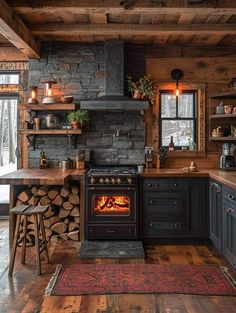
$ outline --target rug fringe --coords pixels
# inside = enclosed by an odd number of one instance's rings
[[[56,267],[56,269],[49,282],[45,290],[44,296],[50,296],[56,282],[59,274],[61,270],[62,266],[62,264],[58,264]]]
[[[224,266],[220,266],[220,268],[222,272],[225,276],[232,286],[232,287],[236,289],[236,281],[230,273],[229,269],[228,268]]]

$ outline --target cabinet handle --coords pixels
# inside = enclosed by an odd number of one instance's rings
[[[178,184],[176,183],[173,184],[174,187],[178,187]]]
[[[230,193],[226,196],[228,196],[228,198],[232,199],[230,200],[235,200],[235,197],[231,194]]]
[[[150,183],[147,184],[149,185],[147,186],[152,187],[152,184]]]
[[[173,204],[176,205],[177,205],[177,201],[174,201]]]
[[[105,230],[109,233],[115,233],[117,231],[113,230],[107,229]]]
[[[149,204],[153,204],[154,202],[155,201],[151,200],[150,199]]]
[[[152,223],[150,223],[149,226],[152,227],[155,225]]]
[[[157,183],[156,182],[155,187],[159,187],[159,184]]]

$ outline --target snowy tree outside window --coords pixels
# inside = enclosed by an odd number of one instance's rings
[[[183,147],[189,147],[189,140],[195,143],[197,142],[197,91],[183,91],[177,98],[172,91],[160,91],[160,146],[168,146],[170,142],[170,138],[172,135],[175,147],[180,149]]]

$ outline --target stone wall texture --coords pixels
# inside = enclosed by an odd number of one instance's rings
[[[90,149],[91,153],[91,160],[93,164],[137,164],[144,163],[145,129],[145,125],[143,121],[143,117],[140,112],[116,111],[98,112],[100,111],[90,111],[90,122],[83,130],[83,134],[77,137],[77,147],[75,149],[71,139],[63,136],[38,136],[36,139],[35,151],[29,148],[29,167],[38,167],[39,163],[39,155],[42,148],[45,152],[51,166],[56,166],[58,162],[67,156],[75,156],[82,149]],[[55,89],[56,95],[73,95],[76,102],[82,99],[90,99],[104,95],[105,85],[105,65],[104,44],[86,45],[53,43],[45,45],[43,49],[43,57],[39,60],[30,60],[29,65],[29,86],[38,86],[39,90],[39,97],[43,98],[43,90],[44,86],[43,81],[54,78],[57,82]],[[128,50],[125,54],[125,75],[132,75],[135,79],[144,73],[145,68],[143,52],[136,47]],[[65,114],[59,113],[62,121],[66,119]],[[121,136],[116,136],[118,131]]]

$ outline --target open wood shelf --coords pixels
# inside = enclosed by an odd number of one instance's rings
[[[210,119],[225,118],[236,118],[236,114],[219,114],[217,115],[210,115],[209,118]]]
[[[24,130],[20,130],[19,132],[20,134],[37,135],[72,135],[78,135],[82,133],[82,130],[80,129],[72,129],[68,130],[60,129],[42,129],[38,130],[32,129],[28,129]]]
[[[56,103],[54,104],[19,104],[17,107],[18,110],[28,110],[37,111],[41,111],[62,110],[60,111],[75,110],[76,108],[76,104],[72,103],[68,104],[64,103]]]
[[[236,141],[236,135],[235,137],[227,136],[229,137],[225,136],[223,137],[209,137],[209,140],[214,141]]]
[[[221,93],[214,95],[210,96],[210,98],[215,99],[228,99],[226,98],[231,99],[229,98],[234,99],[236,99],[236,88],[235,90],[222,93]]]

